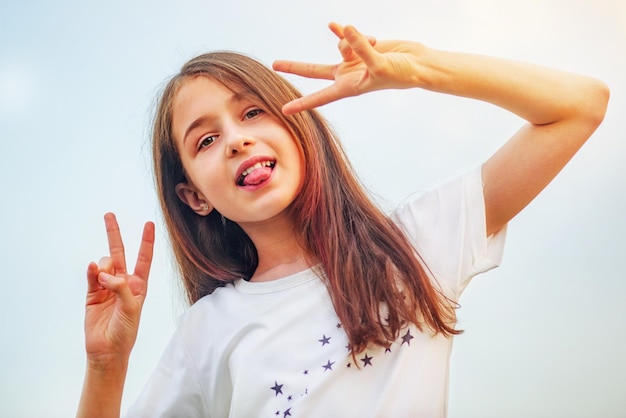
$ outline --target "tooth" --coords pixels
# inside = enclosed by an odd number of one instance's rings
[[[272,167],[273,163],[270,161],[265,161],[261,162],[257,162],[254,166],[250,167],[242,172],[241,176],[244,177],[251,173],[253,171],[260,168],[265,167]]]

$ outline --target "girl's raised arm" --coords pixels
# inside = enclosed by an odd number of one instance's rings
[[[109,213],[105,215],[105,222],[109,244],[110,256],[101,259],[99,265],[92,262],[88,267],[87,274],[88,284],[85,321],[85,334],[87,358],[87,365],[83,389],[77,415],[79,417],[119,417],[122,394],[130,353],[136,339],[140,317],[147,290],[147,282],[153,255],[154,233],[154,224],[148,221],[145,225],[134,274],[127,274],[124,247],[115,215]]]
[[[376,41],[361,34],[353,27],[331,24],[330,28],[340,39],[338,47],[344,60],[336,65],[325,65],[276,60],[273,69],[306,77],[334,80],[333,84],[321,90],[286,104],[283,109],[284,114],[291,114],[347,97],[387,88],[419,88],[486,101],[513,112],[528,121],[514,136],[483,165],[483,177],[488,236],[497,231],[522,209],[552,180],[595,130],[604,117],[609,95],[607,86],[592,78],[537,66],[484,56],[435,50],[415,42],[401,41]]]

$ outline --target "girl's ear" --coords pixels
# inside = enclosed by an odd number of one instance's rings
[[[204,216],[208,215],[213,209],[213,207],[203,196],[199,194],[193,186],[186,183],[178,183],[175,188],[178,198],[183,202],[191,208],[195,212],[199,215]]]

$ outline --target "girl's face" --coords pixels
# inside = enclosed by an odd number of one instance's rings
[[[214,208],[227,218],[242,225],[268,220],[282,214],[293,201],[302,187],[304,168],[304,158],[294,139],[273,115],[265,112],[260,102],[243,91],[232,91],[209,78],[198,76],[184,82],[173,102],[172,130],[188,182],[177,185],[178,196],[197,213],[205,216]]]

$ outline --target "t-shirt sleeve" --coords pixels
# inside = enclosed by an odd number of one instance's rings
[[[420,196],[399,207],[391,216],[406,234],[433,278],[447,296],[457,300],[472,278],[476,275],[498,266],[501,262],[506,234],[506,226],[496,233],[487,238],[484,199],[480,166],[464,175]]]
[[[197,370],[187,350],[181,330],[179,328],[170,341],[157,366],[134,404],[130,407],[125,416],[129,418],[176,417],[205,417],[209,416],[200,386]]]

